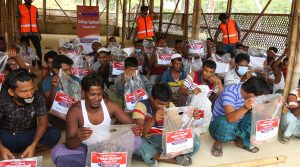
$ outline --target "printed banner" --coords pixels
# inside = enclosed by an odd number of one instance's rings
[[[194,41],[189,41],[189,45],[188,43],[189,49],[189,53],[194,54],[204,54],[205,52],[205,42],[201,41],[200,41],[192,40]]]
[[[262,141],[270,139],[274,137],[278,134],[279,120],[279,118],[277,117],[273,119],[261,120],[256,122],[256,141]]]
[[[192,128],[187,128],[189,129],[185,129],[172,132],[167,132],[166,135],[166,153],[169,154],[181,152],[183,150],[190,149],[188,148],[193,148],[193,135]]]
[[[102,153],[92,152],[91,155],[91,167],[126,167],[127,165],[127,153],[125,152],[120,152]]]
[[[118,62],[114,61],[113,64],[112,76],[113,75],[119,75],[123,73],[124,71],[124,62]]]
[[[134,92],[128,93],[124,95],[125,97],[126,106],[128,110],[133,110],[135,106],[138,101],[147,99],[148,97],[144,89],[142,88],[135,90]]]
[[[172,54],[157,54],[157,63],[160,65],[169,65],[171,61]]]
[[[80,40],[80,42],[84,49],[84,52],[87,53],[92,52],[91,45],[94,40],[96,40],[100,41],[99,30],[99,23],[100,25],[99,18],[99,7],[97,6],[78,6],[77,4],[77,35]]]
[[[5,75],[4,74],[0,74],[0,90],[1,92],[2,85],[4,81],[5,77]]]
[[[67,94],[63,92],[60,91],[56,93],[55,97],[51,110],[51,112],[53,112],[57,113],[61,115],[66,115],[71,106],[77,101],[74,98]]]
[[[92,70],[85,68],[72,68],[71,70],[72,74],[81,79],[85,76],[92,73]]]
[[[41,167],[42,163],[42,158],[40,155],[39,157],[35,157],[22,159],[18,159],[6,160],[0,161],[0,167]]]

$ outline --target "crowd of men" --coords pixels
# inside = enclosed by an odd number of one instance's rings
[[[257,153],[260,149],[252,145],[250,141],[251,123],[251,110],[255,102],[255,97],[262,95],[274,93],[283,93],[287,66],[288,49],[281,55],[277,57],[278,49],[271,46],[266,53],[266,58],[263,69],[259,69],[250,67],[250,57],[247,53],[247,47],[240,43],[240,31],[239,25],[225,14],[219,16],[220,24],[214,39],[207,39],[207,52],[204,57],[191,57],[187,51],[183,40],[175,40],[170,65],[159,65],[155,50],[159,47],[169,47],[165,38],[156,38],[153,54],[146,55],[143,45],[144,40],[154,41],[154,34],[152,20],[156,18],[152,11],[148,16],[148,7],[144,6],[141,9],[141,15],[137,19],[137,38],[134,44],[134,52],[124,60],[124,72],[118,76],[113,76],[111,64],[113,60],[109,46],[117,44],[116,38],[111,37],[107,46],[103,47],[99,41],[94,41],[92,45],[92,52],[85,56],[93,57],[94,61],[90,68],[93,72],[80,79],[73,74],[71,70],[74,62],[69,56],[60,54],[61,50],[47,52],[42,59],[36,22],[27,23],[24,10],[30,10],[29,18],[33,19],[38,16],[30,14],[36,13],[36,8],[31,5],[32,0],[25,0],[25,4],[19,7],[19,15],[21,22],[20,32],[23,33],[18,49],[8,49],[4,38],[0,36],[0,52],[8,55],[9,59],[2,74],[6,76],[1,89],[0,108],[0,153],[1,159],[8,159],[32,157],[42,148],[52,149],[52,161],[57,166],[85,166],[87,154],[87,145],[96,140],[100,141],[105,139],[110,131],[110,125],[114,123],[121,124],[134,124],[131,131],[135,134],[134,145],[134,156],[143,161],[150,166],[158,166],[159,161],[184,166],[192,165],[192,156],[196,154],[200,148],[199,133],[193,137],[193,149],[191,153],[181,155],[168,159],[161,159],[163,119],[166,114],[166,108],[177,106],[186,106],[188,96],[202,92],[198,85],[207,85],[210,90],[208,97],[212,103],[212,119],[209,126],[209,133],[215,141],[212,147],[211,154],[220,158],[223,154],[222,144],[233,141],[236,146],[252,153]],[[71,106],[64,121],[49,113],[57,92],[61,91],[59,74],[62,71],[81,85],[82,92],[82,99]],[[299,105],[299,88],[292,91],[288,98],[287,103],[288,112],[283,114],[281,128],[284,132],[280,139],[280,143],[287,144],[292,136],[300,136]],[[124,98],[125,86],[129,79],[137,76],[138,74],[149,97],[138,102],[130,114],[125,112]],[[216,73],[217,65],[213,56],[219,52],[230,53],[231,60],[230,69],[224,76]],[[33,77],[35,61],[41,70],[41,81],[36,88]],[[66,133],[65,144],[58,144],[61,136],[60,125],[64,125]],[[215,45],[221,32],[222,34],[222,47],[216,49]],[[192,72],[184,70],[184,62],[188,62],[192,68]],[[33,43],[36,49],[36,56],[29,45],[29,38]],[[121,99],[121,103],[114,101],[111,94]],[[51,119],[58,119],[59,124],[51,123]],[[199,119],[199,113],[194,112],[193,117]],[[45,61],[46,67],[41,67],[41,60]],[[32,58],[26,63],[25,56]],[[23,57],[20,50],[24,50]],[[204,62],[197,65],[197,61]]]

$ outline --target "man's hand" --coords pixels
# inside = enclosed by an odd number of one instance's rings
[[[161,109],[162,110],[157,110],[155,114],[155,117],[154,118],[156,122],[163,120],[164,116],[167,114],[166,111]]]
[[[220,84],[221,82],[221,80],[216,76],[214,75],[210,77],[209,80],[211,82],[215,84],[216,85]]]
[[[197,120],[201,118],[200,110],[196,110],[196,108],[193,113],[193,118]]]
[[[243,76],[241,79],[242,82],[245,82],[246,81],[253,76],[253,72],[255,72],[251,70],[249,71],[245,74]]]
[[[52,88],[56,88],[59,84],[60,81],[58,76],[56,75],[55,74],[52,78],[51,84]]]
[[[15,159],[15,156],[10,152],[11,151],[6,148],[7,147],[2,146],[0,148],[0,154],[3,160]]]
[[[200,88],[196,87],[198,88],[195,88],[192,92],[192,93],[197,95],[198,94],[202,92]]]
[[[83,128],[79,128],[78,131],[78,137],[79,137],[81,141],[86,140],[91,136],[93,132],[90,128],[82,127]]]
[[[251,97],[244,100],[244,107],[249,110],[251,109],[254,104],[254,99],[255,98]]]
[[[21,157],[22,158],[28,158],[33,157],[35,152],[35,147],[37,146],[33,145],[29,145],[22,154]]]
[[[9,50],[8,51],[8,57],[12,59],[16,59],[18,55],[15,49],[11,49]]]
[[[143,126],[141,125],[133,125],[131,129],[132,131],[135,135],[136,136],[142,136]]]

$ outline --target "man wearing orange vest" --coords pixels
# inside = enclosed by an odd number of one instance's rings
[[[19,20],[20,25],[19,27],[20,37],[25,36],[29,38],[33,44],[36,50],[36,54],[39,56],[38,65],[41,69],[42,62],[40,61],[42,60],[41,43],[40,45],[41,36],[38,30],[37,18],[39,17],[38,14],[37,8],[30,4],[34,1],[32,0],[23,0],[26,2],[23,4],[18,6],[17,11],[17,17]]]
[[[221,22],[216,32],[214,37],[215,43],[216,41],[217,43],[219,34],[222,32],[222,45],[223,43],[222,49],[225,53],[229,53],[234,51],[236,47],[236,44],[240,42],[241,32],[240,33],[240,28],[237,22],[234,20],[230,18],[224,13],[223,13],[219,15],[219,19]]]
[[[154,14],[153,16],[154,13],[150,11],[150,15],[148,15],[149,6],[142,6],[141,9],[141,14],[137,19],[137,28],[136,26],[137,31],[136,38],[139,39],[144,39],[153,40],[154,34],[154,30],[152,20],[153,19],[155,20],[157,18]]]

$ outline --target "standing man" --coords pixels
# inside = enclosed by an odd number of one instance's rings
[[[234,20],[228,17],[227,14],[223,13],[219,15],[219,19],[221,22],[219,25],[214,37],[214,41],[217,43],[219,34],[222,32],[222,45],[223,43],[222,49],[225,53],[229,53],[234,51],[238,42],[240,42],[241,35],[240,28],[237,22]]]
[[[26,2],[23,4],[18,6],[17,11],[17,17],[19,20],[20,25],[19,27],[20,37],[25,36],[29,38],[33,44],[36,50],[36,54],[39,56],[38,65],[41,69],[42,65],[42,61],[41,63],[42,57],[41,46],[40,42],[41,38],[42,40],[41,35],[38,30],[37,18],[39,17],[38,14],[37,8],[30,4],[34,1],[32,0],[23,0]]]
[[[137,19],[136,23],[137,27],[136,26],[137,31],[136,38],[139,39],[144,39],[153,40],[154,34],[154,30],[152,20],[155,20],[157,18],[154,14],[153,11],[150,11],[150,15],[148,15],[149,6],[142,6],[141,9],[141,14]]]

